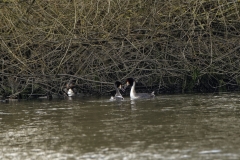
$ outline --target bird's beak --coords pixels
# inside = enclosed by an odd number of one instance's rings
[[[123,87],[124,90],[128,87],[129,83],[128,81]]]
[[[125,92],[125,88],[124,87],[123,88],[121,84],[119,87],[119,89],[120,89],[124,92]]]

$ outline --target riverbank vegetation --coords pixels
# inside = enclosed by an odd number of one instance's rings
[[[0,0],[0,57],[0,94],[15,97],[20,94],[24,95],[45,93],[62,94],[62,90],[68,81],[73,81],[77,87],[79,92],[93,94],[108,94],[113,88],[113,83],[117,80],[123,81],[128,77],[135,77],[143,88],[153,89],[157,92],[206,92],[238,90],[240,81],[240,4],[239,0],[223,0],[219,1],[199,0],[172,1],[166,0],[95,0],[63,0],[59,1],[47,0],[38,1],[34,0]]]

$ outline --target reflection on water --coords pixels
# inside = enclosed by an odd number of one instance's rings
[[[148,100],[139,100],[131,101],[128,97],[123,101],[110,101],[108,97],[98,98],[63,100],[43,101],[29,101],[15,102],[6,104],[0,103],[0,159],[240,159],[240,153],[239,145],[240,141],[239,134],[240,114],[240,94],[227,94],[209,95],[169,95],[159,96],[154,99]]]

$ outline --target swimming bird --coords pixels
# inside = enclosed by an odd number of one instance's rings
[[[155,97],[154,92],[154,91],[151,93],[136,93],[135,89],[136,81],[132,78],[127,78],[126,83],[124,86],[124,89],[128,86],[130,85],[131,87],[130,94],[130,98],[133,99],[138,99],[151,98]]]
[[[122,83],[118,81],[116,81],[114,85],[115,89],[116,89],[116,93],[114,97],[112,95],[110,99],[111,100],[124,100],[124,99],[121,94],[120,92],[120,88],[123,92],[124,90],[122,87]]]
[[[76,95],[77,91],[76,92],[76,87],[73,82],[68,82],[70,83],[67,83],[65,88],[63,90],[65,94],[69,97],[72,97]]]
[[[69,87],[67,94],[70,98],[71,97],[75,95],[74,91],[70,88]]]

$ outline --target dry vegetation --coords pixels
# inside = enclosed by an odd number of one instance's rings
[[[240,0],[216,0],[212,1],[206,0],[187,0],[181,1],[159,0],[64,0],[57,1],[51,0],[0,0],[0,57],[0,94],[12,95],[50,92],[60,94],[64,85],[70,81],[74,81],[78,86],[79,91],[94,94],[105,94],[112,90],[115,80],[124,80],[128,77],[136,77],[144,86],[155,87],[155,92],[215,91],[219,89],[226,90],[237,87],[240,82]]]

